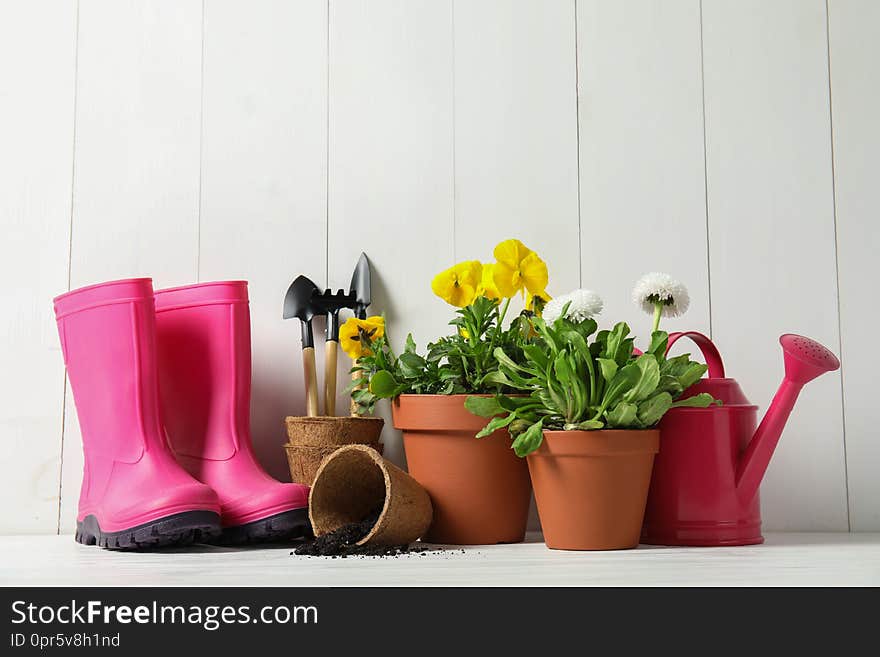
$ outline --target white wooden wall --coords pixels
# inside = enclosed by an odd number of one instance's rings
[[[0,533],[67,532],[74,524],[82,457],[75,409],[65,381],[51,306],[52,295],[81,285],[131,275],[152,275],[157,287],[200,280],[247,278],[250,282],[254,345],[254,430],[258,453],[270,473],[286,477],[280,418],[303,411],[297,325],[280,320],[283,292],[298,272],[334,287],[346,286],[358,253],[366,250],[374,265],[375,310],[385,310],[398,345],[410,329],[420,344],[444,331],[450,310],[430,293],[430,277],[457,259],[488,258],[495,242],[515,235],[533,247],[550,263],[552,294],[583,284],[604,294],[607,320],[625,319],[643,334],[649,323],[628,301],[632,281],[646,270],[666,270],[688,282],[693,310],[666,327],[710,331],[749,396],[765,408],[782,374],[778,335],[790,330],[815,337],[842,355],[843,369],[808,385],[762,487],[765,524],[776,529],[880,531],[880,437],[869,412],[875,392],[873,337],[880,318],[874,297],[880,234],[880,126],[880,4],[869,0],[304,0],[0,0],[0,268],[7,285],[0,307],[0,487],[7,510],[0,517]],[[403,460],[399,437],[386,430],[387,455]]]

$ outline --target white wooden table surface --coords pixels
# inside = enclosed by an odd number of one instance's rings
[[[301,586],[418,585],[620,585],[880,585],[880,534],[814,533],[770,533],[764,545],[733,548],[666,548],[642,546],[635,550],[611,552],[571,552],[548,550],[536,535],[523,544],[469,547],[438,553],[416,554],[393,558],[358,558],[336,559],[292,556],[290,546],[237,549],[206,546],[156,553],[117,553],[76,544],[70,535],[0,537],[0,585],[72,586],[127,585],[141,586],[260,585]]]

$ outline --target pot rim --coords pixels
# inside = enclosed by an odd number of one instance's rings
[[[446,399],[465,398],[473,396],[476,397],[494,397],[495,393],[458,393],[450,394],[428,393],[402,393],[395,398],[395,401],[402,398],[442,398]],[[512,397],[527,397],[528,393],[510,393],[503,396]]]
[[[407,433],[415,432],[468,433],[474,436],[482,429],[489,420],[472,414],[465,408],[466,394],[447,395],[433,394],[411,394],[398,396],[392,405],[392,423],[395,428]]]
[[[612,456],[653,455],[659,452],[660,431],[657,427],[652,429],[611,429],[589,430],[546,430],[542,432],[544,440],[538,449],[528,455],[527,458],[537,457],[550,458],[565,456],[586,456],[605,457]]]
[[[373,416],[285,416],[285,423],[291,422],[304,423],[327,423],[356,422],[364,421],[373,422],[380,421],[384,422],[383,417]]]

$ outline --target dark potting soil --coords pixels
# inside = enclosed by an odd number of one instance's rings
[[[310,540],[298,546],[291,554],[306,556],[319,556],[335,558],[345,558],[350,556],[361,557],[396,557],[412,554],[421,554],[431,551],[441,551],[434,549],[412,545],[398,545],[394,546],[380,545],[355,545],[358,541],[368,534],[378,520],[381,510],[376,510],[359,522],[347,524],[332,532]]]

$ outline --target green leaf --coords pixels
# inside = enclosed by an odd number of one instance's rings
[[[427,366],[424,358],[414,353],[407,352],[401,355],[398,360],[400,372],[405,378],[418,378],[423,374]]]
[[[349,394],[362,387],[366,388],[369,383],[369,378],[366,376],[359,376],[356,378],[352,379],[351,383],[345,388],[343,392]]]
[[[518,457],[524,457],[538,449],[543,441],[543,418],[533,424],[523,432],[519,434],[513,442],[512,447]]]
[[[608,334],[604,357],[610,358],[616,360],[620,363],[618,359],[618,352],[630,330],[629,326],[624,322],[618,322]]]
[[[496,398],[505,411],[516,411],[527,407],[540,406],[540,403],[534,398],[530,396],[524,397],[511,397],[502,395]]]
[[[617,355],[616,360],[621,367],[631,360],[633,356],[634,342],[634,338],[626,338],[621,344],[617,351]]]
[[[530,420],[526,420],[519,417],[511,423],[508,428],[511,436],[515,437],[528,430],[528,429],[536,420],[532,419]]]
[[[496,397],[468,396],[464,405],[467,410],[474,415],[481,417],[488,418],[494,417],[502,414],[506,412]]]
[[[376,396],[380,398],[390,398],[395,396],[395,392],[400,385],[391,373],[386,370],[380,370],[371,377],[369,387],[369,391]]]
[[[660,379],[660,375],[659,366],[655,357],[651,354],[641,354],[636,360],[635,363],[639,370],[639,377],[633,388],[624,394],[624,400],[631,402],[637,402],[649,397],[656,389]]]
[[[596,420],[588,420],[577,423],[566,424],[562,427],[567,431],[576,430],[595,430],[602,429],[605,425],[602,421]]]
[[[376,396],[367,389],[359,389],[352,392],[351,396],[355,401],[360,402],[365,402]]]
[[[615,360],[607,358],[598,358],[597,361],[599,364],[602,376],[605,381],[608,382],[612,381],[618,370],[618,365]]]
[[[574,374],[567,357],[568,355],[565,351],[561,351],[554,360],[554,372],[560,383],[565,387],[571,388],[573,384],[573,380]]]
[[[582,335],[585,339],[589,337],[597,328],[597,322],[593,319],[587,319],[574,325],[575,330]]]
[[[682,400],[675,401],[672,405],[673,408],[688,407],[705,408],[713,404],[722,405],[722,402],[713,398],[709,393],[701,393]]]
[[[668,392],[672,395],[673,399],[683,392],[683,389],[677,378],[666,374],[661,374],[657,388],[657,392]]]
[[[490,435],[496,431],[509,425],[512,421],[516,419],[516,415],[512,413],[504,417],[494,417],[480,432],[476,434],[476,438],[482,438]]]
[[[481,383],[484,385],[495,384],[511,388],[515,388],[519,387],[512,382],[501,370],[495,370],[486,374],[483,378]]]
[[[520,390],[529,390],[532,388],[535,381],[535,377],[531,376],[527,378],[521,375],[516,371],[505,366],[496,371],[501,377],[492,377],[493,379],[497,378],[499,381],[502,377],[508,381],[505,385]]]
[[[686,390],[691,386],[701,379],[708,369],[705,364],[694,362],[690,362],[683,373],[677,377],[684,391]]]
[[[417,348],[415,342],[411,333],[407,335],[405,346],[405,353],[416,353]]]
[[[678,378],[686,371],[691,361],[689,360],[690,354],[684,354],[666,359],[661,365],[661,374],[669,375]]]
[[[603,398],[603,404],[606,408],[610,407],[625,393],[634,387],[641,376],[641,370],[635,363],[631,363],[618,370],[611,382],[607,386]]]
[[[536,365],[541,370],[545,369],[549,363],[549,358],[539,346],[534,344],[522,345],[523,352],[527,359]]]
[[[533,325],[535,329],[540,335],[550,350],[555,355],[561,349],[560,344],[558,343],[556,334],[546,324],[541,317],[535,317],[533,320]]]
[[[661,392],[646,400],[641,402],[638,406],[638,419],[644,425],[649,427],[655,425],[672,406],[672,396],[667,392]]]
[[[664,358],[668,343],[668,333],[665,331],[659,330],[652,333],[651,343],[646,352],[654,355],[659,359]]]
[[[504,351],[501,347],[496,347],[493,353],[494,357],[500,364],[505,366],[510,370],[522,372],[529,374],[536,374],[536,370],[522,366],[513,361]]]
[[[606,411],[605,415],[608,428],[629,428],[635,426],[637,422],[638,405],[630,402],[619,402],[611,411]]]

